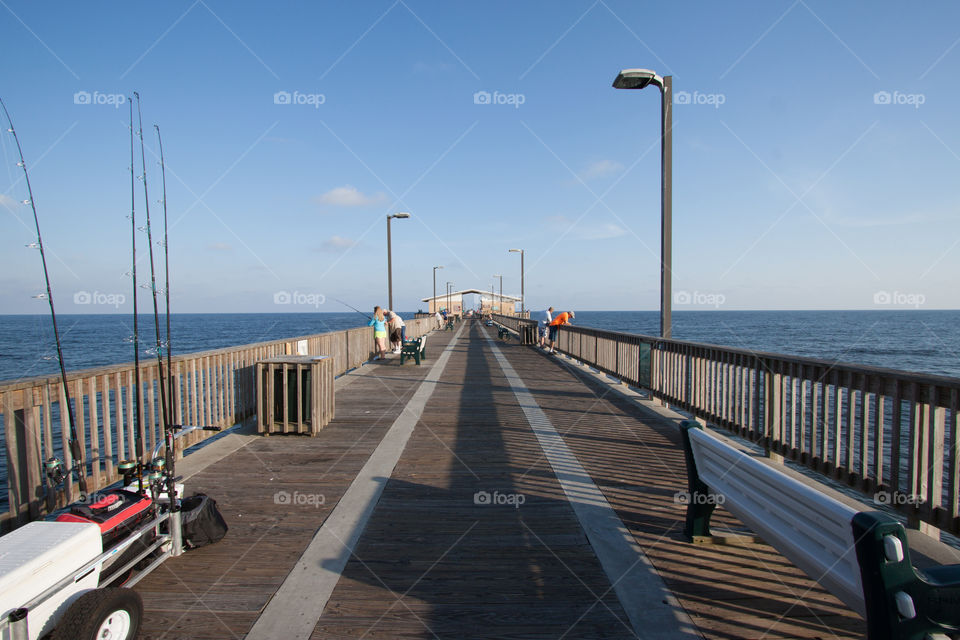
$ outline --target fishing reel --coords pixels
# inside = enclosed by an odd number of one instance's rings
[[[64,464],[62,460],[56,457],[52,457],[45,462],[46,474],[54,486],[57,486],[63,483],[66,478],[67,474],[64,469]]]

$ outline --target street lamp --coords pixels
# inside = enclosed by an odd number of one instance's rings
[[[495,273],[492,277],[500,279],[500,289],[499,306],[499,310],[500,314],[504,314],[503,305],[503,276]]]
[[[387,240],[388,262],[388,304],[390,311],[394,310],[392,298],[392,260],[391,237],[391,226],[390,222],[392,218],[405,219],[410,217],[410,214],[406,212],[400,212],[392,215],[387,215]]]
[[[436,270],[444,268],[443,266],[434,266],[433,269],[433,311],[435,314],[436,310],[437,303],[436,305]]]
[[[448,315],[452,315],[451,305],[450,307],[451,302],[450,301],[451,287],[453,283],[448,281],[446,284],[447,288],[447,302],[446,307]]]
[[[508,252],[519,252],[521,255],[521,316],[522,318],[525,310],[524,303],[524,249],[509,249]]]
[[[613,82],[613,87],[619,89],[642,89],[651,84],[657,85],[661,92],[661,268],[660,335],[664,338],[671,338],[671,332],[672,225],[672,76],[661,77],[651,70],[643,69],[627,69],[621,71]]]

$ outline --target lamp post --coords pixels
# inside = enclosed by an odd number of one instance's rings
[[[642,89],[651,84],[657,85],[661,92],[661,268],[660,335],[664,338],[671,337],[672,232],[672,76],[660,76],[648,69],[627,69],[621,71],[613,82],[613,87],[619,89]]]
[[[392,215],[387,215],[387,241],[388,263],[388,305],[390,310],[393,310],[392,291],[392,259],[391,236],[391,218],[405,219],[410,217],[410,214],[405,212],[400,212]]]
[[[499,304],[498,309],[500,314],[504,314],[503,305],[503,276],[495,273],[492,277],[500,279],[500,287]]]
[[[436,270],[444,268],[443,266],[434,266],[433,269],[433,310],[434,314],[437,311],[436,306],[437,306],[436,301]]]
[[[520,314],[523,318],[523,315],[525,310],[524,301],[524,249],[509,249],[508,252],[519,252],[521,255],[521,310]]]
[[[446,307],[448,315],[452,315],[451,304],[450,300],[451,286],[453,283],[448,281],[446,284],[447,288],[446,290],[447,298],[447,302]]]

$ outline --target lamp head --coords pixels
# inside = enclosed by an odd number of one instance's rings
[[[663,89],[663,78],[658,75],[653,71],[648,69],[625,69],[620,72],[614,81],[612,87],[619,89],[642,89],[651,84],[654,84]]]
[[[410,213],[406,212],[400,212],[387,217],[396,218],[410,218]]]
[[[522,254],[523,250],[521,249],[509,249],[508,252],[521,252]]]

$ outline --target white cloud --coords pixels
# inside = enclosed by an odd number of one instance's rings
[[[12,209],[20,203],[5,194],[0,194],[0,206],[3,206]]]
[[[351,185],[345,185],[341,187],[336,187],[316,198],[319,203],[336,206],[349,207],[363,207],[385,202],[387,198],[385,194],[379,192],[372,195],[365,195],[356,188]]]
[[[601,240],[622,237],[629,232],[615,223],[607,223],[597,224],[584,220],[578,223],[573,219],[562,214],[545,217],[545,224],[548,229],[556,233],[565,234],[569,231],[570,236],[586,240]]]
[[[322,243],[321,249],[325,251],[337,252],[345,250],[356,245],[357,241],[347,238],[335,235]]]
[[[227,243],[218,242],[207,245],[207,248],[214,251],[218,251],[225,252],[233,250],[233,246]]]
[[[601,160],[593,163],[587,167],[578,174],[581,179],[585,181],[593,179],[621,171],[625,167],[621,164],[611,160]]]

